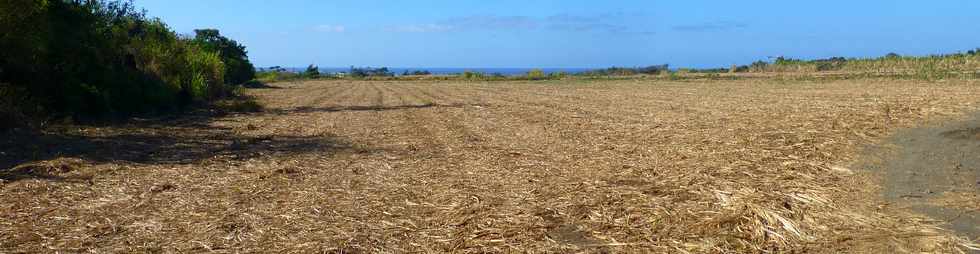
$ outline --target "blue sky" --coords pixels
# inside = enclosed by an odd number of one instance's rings
[[[138,6],[147,9],[150,16],[159,17],[180,33],[190,33],[196,28],[218,28],[224,34],[245,44],[256,66],[304,66],[312,63],[324,67],[363,66],[414,67],[579,67],[640,66],[668,63],[675,67],[718,67],[764,60],[769,56],[806,58],[879,56],[891,52],[907,55],[922,55],[963,51],[980,46],[980,0],[947,0],[785,1],[687,1],[625,0],[621,1],[527,0],[470,1],[292,0],[135,0]]]

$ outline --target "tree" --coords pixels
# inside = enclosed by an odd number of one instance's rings
[[[194,41],[200,44],[206,49],[218,52],[221,59],[225,66],[225,82],[232,84],[241,84],[246,82],[255,78],[255,68],[248,59],[246,47],[240,44],[236,41],[220,35],[219,29],[199,29],[195,31],[196,35]]]
[[[310,64],[307,68],[303,73],[304,76],[312,79],[316,79],[320,78],[320,74],[319,69],[316,65]]]
[[[131,0],[0,0],[0,119],[5,115],[63,115],[96,117],[137,113],[164,112],[187,104],[192,100],[208,100],[221,96],[228,91],[224,81],[226,64],[222,60],[217,49],[222,37],[216,31],[202,33],[199,41],[180,37],[159,19],[146,18],[145,13],[136,9]],[[233,43],[241,58],[239,62],[251,64],[244,57],[244,47]],[[232,42],[224,37],[224,42]]]
[[[389,77],[394,76],[394,73],[390,71],[387,67],[375,68],[366,67],[364,68],[358,68],[351,66],[350,69],[350,76],[355,78],[374,77]]]

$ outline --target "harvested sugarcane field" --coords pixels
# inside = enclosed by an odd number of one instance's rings
[[[423,1],[49,0],[0,0],[0,253],[630,253],[927,253],[980,254],[980,32],[980,1],[943,0],[929,1],[581,1],[567,0]]]
[[[977,123],[936,137],[972,144],[972,148],[938,156],[966,156],[963,168],[942,177],[968,178],[962,183],[927,182],[919,189],[900,190],[886,183],[916,179],[879,169],[908,149],[891,141],[901,130],[969,119],[980,97],[980,82],[973,80],[934,82],[880,78],[806,80],[774,77],[727,80],[696,79],[677,81],[649,79],[527,81],[364,81],[336,80],[275,83],[246,91],[265,107],[261,112],[229,113],[212,110],[176,118],[142,119],[114,126],[71,126],[34,136],[6,137],[29,148],[6,150],[4,156],[37,158],[8,172],[0,188],[0,250],[7,252],[257,252],[536,252],[877,252],[881,250],[948,252],[967,250],[976,234],[976,205],[977,175]],[[921,205],[961,211],[959,218],[949,218],[914,208]],[[951,223],[967,223],[965,232],[945,227]]]

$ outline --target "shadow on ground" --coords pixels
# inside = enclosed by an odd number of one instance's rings
[[[253,80],[246,83],[242,84],[243,87],[253,89],[282,89],[282,87],[279,87],[266,84],[266,83]]]
[[[216,116],[198,114],[190,116],[143,120],[133,120],[127,123],[107,126],[65,126],[43,131],[14,131],[0,134],[0,180],[13,181],[32,178],[55,179],[60,171],[68,170],[80,163],[100,163],[123,162],[145,164],[191,164],[211,159],[244,160],[256,157],[311,153],[327,153],[353,148],[350,143],[336,136],[296,136],[286,135],[252,136],[242,135],[231,129],[211,125]],[[61,158],[77,158],[78,161],[65,161]]]
[[[348,106],[326,107],[300,107],[292,109],[287,109],[269,110],[270,113],[284,115],[284,114],[301,113],[331,112],[354,111],[383,111],[402,110],[415,109],[438,108],[454,108],[477,107],[488,107],[491,105],[485,104],[465,104],[461,103],[445,104],[439,104],[429,103],[431,104],[409,105],[385,106]]]

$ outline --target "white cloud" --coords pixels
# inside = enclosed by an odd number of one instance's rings
[[[319,25],[313,28],[315,30],[319,32],[342,33],[346,31],[346,27],[341,25]]]

